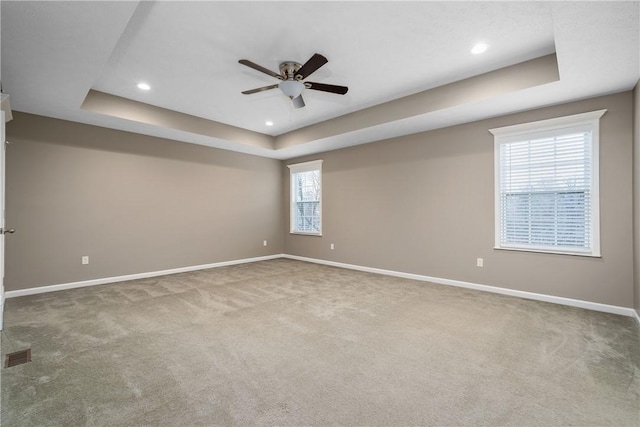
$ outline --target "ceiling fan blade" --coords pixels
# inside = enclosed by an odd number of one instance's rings
[[[266,74],[281,80],[284,78],[279,74],[274,72],[251,61],[244,59],[242,59],[238,61],[239,63],[249,67]]]
[[[273,89],[278,87],[278,84],[274,84],[274,85],[267,86],[250,90],[243,91],[242,94],[249,95],[247,94],[252,94],[268,90]]]
[[[329,61],[321,54],[316,53],[300,68],[296,74],[296,79],[301,80],[306,78]]]
[[[305,106],[305,103],[302,97],[302,95],[300,95],[292,99],[292,101],[294,108],[301,108]]]
[[[335,85],[327,84],[312,82],[305,82],[305,86],[310,89],[321,91],[329,92],[342,95],[346,94],[348,91],[348,87]]]

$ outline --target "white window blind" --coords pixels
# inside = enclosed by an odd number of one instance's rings
[[[599,256],[599,219],[597,159],[598,147],[598,119],[605,112],[602,111],[529,124],[492,130],[496,137],[496,248],[515,249]]]
[[[322,160],[290,165],[289,166],[290,170],[291,192],[291,233],[305,234],[321,235],[321,168]]]

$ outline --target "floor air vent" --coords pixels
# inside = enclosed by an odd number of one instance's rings
[[[31,361],[31,349],[22,350],[17,352],[11,353],[6,355],[6,360],[5,367],[7,368],[18,365],[26,363]]]

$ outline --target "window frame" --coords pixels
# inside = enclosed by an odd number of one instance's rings
[[[290,191],[290,234],[314,236],[322,236],[322,197],[323,193],[322,172],[322,167],[323,159],[287,165],[289,169]],[[304,172],[317,171],[319,172],[319,184],[320,188],[319,193],[318,209],[319,215],[319,223],[318,232],[309,232],[296,230],[297,206],[295,196],[295,182],[294,178],[295,174]]]
[[[595,111],[556,118],[496,128],[488,130],[494,135],[494,187],[495,195],[494,216],[495,236],[494,249],[499,250],[519,251],[592,257],[601,257],[600,238],[599,175],[599,134],[600,118],[608,111],[604,109]],[[590,251],[583,251],[531,245],[503,244],[501,240],[502,225],[500,165],[500,147],[504,144],[519,142],[557,135],[559,136],[575,130],[591,130],[591,186],[590,190],[591,202],[591,225],[590,229],[591,245]]]

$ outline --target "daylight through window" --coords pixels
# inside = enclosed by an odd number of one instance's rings
[[[309,162],[289,165],[291,186],[291,233],[321,235],[321,191],[322,173],[321,168],[322,164],[322,160]]]
[[[491,130],[495,137],[496,201],[496,248],[596,256],[600,256],[599,236],[598,169],[599,118],[604,114],[605,110]]]

